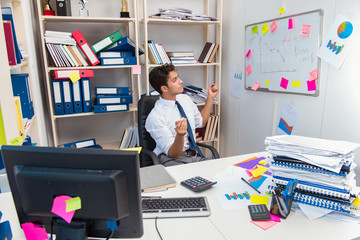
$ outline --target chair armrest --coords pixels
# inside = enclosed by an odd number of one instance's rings
[[[151,158],[152,161],[154,165],[160,164],[159,158],[158,157],[154,152],[144,148],[143,147],[141,153],[146,155],[150,158]]]
[[[217,159],[221,157],[220,156],[216,149],[212,146],[201,143],[197,143],[198,146],[206,148],[210,150],[213,156],[213,159]]]

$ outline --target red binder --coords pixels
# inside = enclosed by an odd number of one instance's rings
[[[5,38],[7,51],[9,64],[10,65],[12,66],[17,64],[16,59],[15,47],[14,42],[12,30],[11,21],[6,21],[4,20],[3,22]]]
[[[68,79],[70,74],[74,73],[72,72],[77,72],[81,79],[82,78],[87,78],[94,77],[94,74],[92,69],[85,69],[87,70],[81,69],[73,69],[71,70],[56,70],[54,71],[55,75],[54,79]]]
[[[83,36],[79,29],[78,31],[73,32],[72,35],[81,49],[84,53],[90,62],[93,66],[98,64],[100,62],[96,55],[90,47],[86,40]]]

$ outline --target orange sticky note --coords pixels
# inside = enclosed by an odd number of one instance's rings
[[[135,65],[133,66],[132,67],[132,74],[137,75],[141,75],[141,66],[139,65]]]
[[[302,27],[301,32],[300,30],[300,35],[303,36],[307,36],[305,37],[309,36],[311,28],[311,25],[305,25],[305,23]]]
[[[251,65],[249,64],[246,68],[247,75],[249,75],[252,71]]]
[[[268,25],[266,24],[268,23],[264,23],[262,27],[261,26],[262,34],[265,35],[266,33],[269,29]]]
[[[255,91],[261,86],[261,84],[257,82],[255,82],[255,83],[252,87],[251,89]]]
[[[257,25],[253,27],[252,28],[252,34],[254,34],[258,32],[258,26]]]
[[[308,80],[312,81],[318,79],[318,70],[316,69],[314,70],[309,73],[310,77],[310,79]]]
[[[274,20],[270,26],[270,30],[271,32],[275,31],[275,30],[277,27],[277,22]]]
[[[68,76],[73,83],[74,83],[79,80],[80,80],[80,77],[77,71],[72,72],[69,76]]]

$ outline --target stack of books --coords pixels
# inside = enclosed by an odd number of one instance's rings
[[[163,45],[159,43],[154,43],[154,41],[150,40],[148,40],[148,46],[147,44],[149,55],[149,60],[151,64],[168,64],[171,62],[170,59],[167,54]]]
[[[125,129],[121,140],[119,149],[121,150],[122,149],[133,148],[137,146],[139,146],[139,140],[138,127],[136,123],[130,125]]]
[[[217,43],[206,42],[206,43],[198,59],[198,62],[203,63],[210,63],[212,62],[216,52],[219,46],[219,44]]]
[[[196,142],[203,141],[211,141],[215,140],[216,132],[217,132],[219,116],[215,114],[211,114],[207,122],[204,127],[200,128],[197,128],[195,131]]]
[[[96,87],[95,90],[96,97],[96,101],[94,105],[94,113],[116,112],[119,111],[128,111],[129,109],[129,104],[133,102],[133,100],[129,87]]]
[[[184,93],[188,95],[193,101],[193,102],[197,104],[202,103],[203,103],[206,101],[208,94],[207,90],[204,89],[199,87],[196,87],[192,85],[188,85],[184,87]]]
[[[330,212],[335,212],[336,214],[360,219],[360,215],[359,211],[352,210],[351,206],[358,195],[360,191],[356,185],[354,169],[357,165],[353,162],[354,158],[354,151],[360,144],[342,141],[328,140],[290,135],[277,136],[269,137],[265,138],[266,149],[272,156],[270,164],[270,168],[273,173],[273,183],[277,186],[284,188],[290,180],[297,179],[298,183],[296,187],[293,200],[297,203],[293,206],[298,206],[306,212],[308,205],[314,206],[323,209],[324,215]]]
[[[197,62],[194,56],[194,52],[192,51],[173,51],[171,52],[167,52],[167,54],[169,57],[171,61],[174,65],[179,64],[192,64],[197,63]]]

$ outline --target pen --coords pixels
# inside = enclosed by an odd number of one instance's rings
[[[142,198],[163,198],[160,196],[142,196]]]
[[[253,186],[246,180],[242,177],[240,178],[252,188],[260,194],[261,194],[261,192]]]

